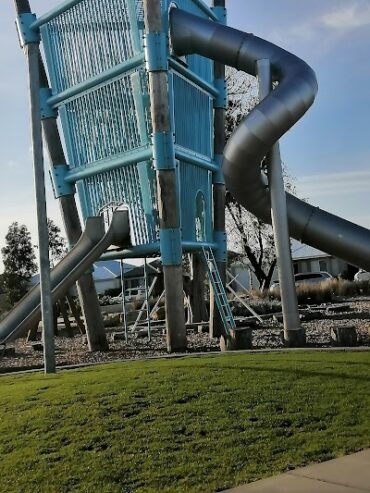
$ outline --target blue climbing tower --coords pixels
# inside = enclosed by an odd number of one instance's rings
[[[215,79],[213,61],[197,55],[176,58],[171,51],[169,32],[169,10],[177,7],[204,18],[224,23],[226,11],[222,8],[210,8],[201,0],[159,0],[161,12],[161,30],[157,32],[145,32],[143,0],[67,0],[47,14],[37,18],[29,18],[24,21],[33,32],[40,31],[51,88],[41,93],[43,118],[58,112],[69,164],[62,163],[51,170],[53,186],[56,197],[71,194],[76,188],[84,219],[106,213],[123,206],[129,209],[131,239],[130,256],[139,257],[160,253],[164,266],[181,265],[182,252],[212,250],[214,262],[226,260],[226,241],[224,232],[214,232],[212,188],[214,183],[222,183],[221,156],[214,154],[214,108],[226,107],[225,79]],[[149,91],[149,72],[164,71],[167,77],[167,98],[170,115],[170,131],[154,132],[152,123],[154,118]],[[179,219],[178,227],[166,228],[161,227],[158,194],[158,173],[167,170],[175,172],[175,195]]]
[[[156,169],[174,167],[176,171],[181,223],[181,244],[184,251],[206,246],[217,247],[212,228],[212,182],[221,179],[219,158],[213,154],[213,109],[216,104],[225,104],[224,82],[214,80],[212,61],[197,55],[178,58],[171,56],[168,40],[168,11],[172,2],[165,0],[161,1],[165,30],[157,36],[145,36],[142,0],[71,0],[38,19],[35,24],[40,28],[52,90],[50,95],[43,98],[45,111],[58,110],[69,162],[67,167],[62,165],[52,177],[56,196],[70,192],[70,187],[76,185],[84,218],[99,215],[102,211],[125,204],[129,207],[133,255],[156,253],[159,247],[158,207],[156,197]],[[154,65],[167,68],[169,81],[168,94],[170,104],[172,135],[153,135],[152,131],[147,72]],[[200,16],[215,19],[217,14],[199,0],[178,0],[176,6]]]

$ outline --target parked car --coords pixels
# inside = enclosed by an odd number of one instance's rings
[[[333,277],[330,273],[323,271],[319,271],[317,272],[303,273],[299,273],[294,275],[295,285],[297,287],[303,284],[317,284],[329,281],[333,279]],[[273,291],[279,288],[279,281],[273,281],[270,287],[270,291]]]
[[[279,288],[279,281],[273,281],[270,286],[269,290],[270,292],[275,290]]]
[[[370,273],[366,271],[363,269],[359,269],[359,270],[354,276],[354,281],[360,282],[361,281],[370,281]]]
[[[295,283],[296,287],[301,285],[304,284],[318,284],[320,283],[329,281],[333,279],[333,277],[330,273],[323,271],[319,271],[317,272],[305,273],[295,274],[294,279],[295,277]]]

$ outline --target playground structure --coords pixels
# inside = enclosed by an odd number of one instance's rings
[[[41,117],[45,140],[51,159],[51,172],[55,194],[60,202],[69,241],[73,245],[78,237],[77,214],[74,198],[76,189],[86,227],[81,239],[51,275],[50,297],[55,301],[82,275],[88,283],[87,267],[99,258],[143,257],[160,254],[163,266],[166,306],[167,347],[169,351],[185,349],[186,345],[183,293],[182,254],[186,252],[198,253],[204,258],[219,316],[211,316],[215,326],[214,335],[231,337],[235,325],[225,293],[226,242],[224,212],[225,183],[238,201],[264,221],[273,222],[281,287],[286,343],[292,345],[304,344],[304,334],[300,328],[289,246],[289,236],[337,256],[365,269],[370,270],[370,231],[305,203],[283,191],[278,139],[300,119],[313,103],[317,90],[315,74],[305,62],[269,42],[226,26],[225,1],[214,1],[214,8],[209,8],[200,0],[69,0],[38,19],[31,13],[28,1],[16,0],[20,37],[25,48],[37,47]],[[223,65],[229,65],[259,78],[261,103],[242,122],[230,139],[224,153],[224,116],[227,102]],[[36,287],[0,325],[0,342],[5,342],[20,333],[40,315],[40,290]],[[80,287],[81,302],[87,321],[93,293]],[[39,32],[43,43],[50,84],[39,62]],[[59,115],[68,161],[64,156],[56,124]],[[103,231],[103,217],[111,223],[108,232]],[[268,173],[263,172],[261,164],[265,156]],[[279,84],[272,90],[273,80]],[[46,302],[47,290],[41,298]]]

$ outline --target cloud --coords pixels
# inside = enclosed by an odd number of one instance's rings
[[[355,171],[343,172],[319,174],[300,177],[297,182],[297,186],[300,195],[311,198],[325,197],[330,196],[342,196],[363,193],[361,192],[367,193],[370,189],[370,171],[362,170]]]
[[[298,43],[306,43],[312,41],[316,41],[315,45],[319,51],[327,52],[331,46],[337,42],[340,37],[356,30],[370,25],[370,4],[369,0],[337,0],[335,7],[329,11],[326,3],[320,4],[319,8],[314,8],[301,20],[285,25],[278,26],[271,31],[275,41],[284,45]],[[325,39],[325,43],[318,43],[317,39]]]
[[[319,206],[320,208],[364,227],[370,229],[370,215],[365,206],[370,188],[370,171],[362,170],[349,171],[329,173],[324,173],[299,177],[296,184],[297,188],[298,196],[307,198],[308,203],[314,206]]]
[[[324,27],[330,29],[344,31],[350,31],[358,28],[365,27],[370,25],[370,5],[363,2],[353,2],[342,6],[322,15],[319,19],[319,23]]]
[[[21,165],[20,164],[18,161],[14,160],[8,160],[5,164],[6,167],[11,168],[17,168]]]

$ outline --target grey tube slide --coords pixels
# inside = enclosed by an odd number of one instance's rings
[[[269,191],[265,174],[261,170],[261,162],[273,145],[285,133],[302,117],[312,104],[317,92],[317,82],[314,72],[304,61],[271,43],[252,35],[198,17],[173,7],[171,11],[171,34],[173,51],[179,55],[192,54],[196,53],[256,76],[258,59],[270,59],[273,79],[279,82],[277,88],[247,115],[231,137],[224,152],[223,170],[227,187],[237,200],[251,212],[265,222],[271,222]],[[286,193],[290,235],[298,240],[345,260],[350,263],[369,271],[370,267],[370,231],[353,223],[306,203]]]
[[[129,238],[129,224],[127,211],[118,211],[113,214],[112,222],[107,232],[105,233],[103,217],[92,217],[87,219],[85,230],[78,242],[75,246],[57,266],[52,270],[51,275],[52,298],[54,303],[67,292],[67,291],[100,256],[112,245],[122,246],[127,245]],[[0,323],[0,343],[4,343],[15,338],[34,325],[40,318],[40,287],[38,284],[26,295]]]

